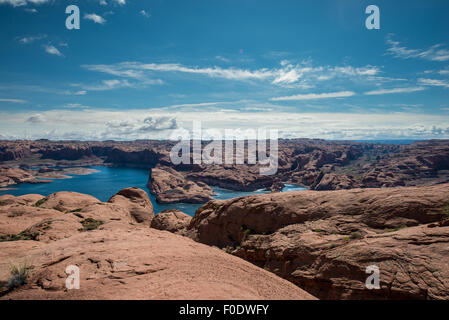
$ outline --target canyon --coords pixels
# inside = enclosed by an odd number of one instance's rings
[[[343,141],[330,141],[311,139],[279,139],[278,171],[275,175],[267,176],[258,174],[260,165],[237,164],[209,165],[201,164],[173,165],[170,160],[170,151],[176,142],[167,141],[143,140],[128,142],[111,141],[95,142],[67,141],[54,142],[46,140],[28,141],[0,141],[0,162],[5,167],[24,170],[28,175],[27,179],[31,180],[39,174],[30,168],[34,167],[66,167],[100,165],[141,167],[150,169],[155,168],[149,178],[149,190],[163,203],[189,202],[194,203],[204,203],[211,199],[210,185],[238,191],[252,191],[264,188],[277,192],[286,183],[302,185],[311,190],[332,190],[423,185],[449,182],[449,140],[435,140],[421,141],[406,145],[383,144]],[[22,181],[7,178],[6,174],[0,172],[3,187]]]
[[[107,202],[101,202],[92,196],[71,192],[59,192],[46,197],[35,195],[17,197],[0,196],[0,299],[306,299],[316,299],[288,281],[239,258],[230,255],[220,250],[168,232],[149,227],[155,215],[150,201],[145,191],[135,188],[128,188],[120,191]],[[80,290],[70,290],[66,289],[66,266],[76,265],[80,271]],[[24,284],[14,285],[15,278],[10,273],[11,265],[26,268],[30,273]]]
[[[260,176],[258,165],[172,165],[169,158],[172,141],[99,142],[5,141],[0,143],[2,185],[6,187],[19,183],[37,182],[90,165],[143,167],[151,169],[147,186],[159,203],[203,203],[192,217],[179,210],[165,210],[156,215],[147,194],[142,189],[128,188],[120,191],[104,203],[91,196],[70,192],[58,192],[50,195],[0,196],[0,294],[5,299],[27,299],[41,297],[48,299],[111,299],[115,298],[200,299],[449,299],[449,140],[420,141],[407,145],[301,139],[279,140],[279,171],[273,176]],[[33,266],[27,283],[15,289],[8,289],[8,261],[29,261]],[[64,268],[71,263],[81,267],[85,290],[66,291]],[[213,186],[240,191],[267,189],[270,193],[223,200],[213,199]],[[378,266],[380,273],[380,289],[366,289],[367,266]],[[307,186],[307,191],[279,192],[286,183]]]

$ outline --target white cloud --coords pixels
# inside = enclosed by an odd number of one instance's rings
[[[150,13],[146,12],[145,10],[141,10],[140,13],[141,15],[147,18],[151,17],[150,16]]]
[[[218,56],[220,55],[216,56],[215,55],[215,59],[216,59],[222,62],[229,63],[231,60],[222,56]]]
[[[86,69],[118,76],[144,79],[146,75],[157,72],[186,73],[196,75],[202,75],[217,78],[242,81],[249,80],[268,81],[278,86],[308,88],[313,87],[315,82],[327,80],[338,77],[341,78],[347,78],[357,81],[364,79],[371,81],[382,81],[382,77],[372,78],[380,72],[380,68],[374,66],[356,67],[349,66],[339,67],[322,66],[316,67],[310,66],[305,63],[299,64],[292,64],[287,61],[282,61],[280,68],[264,68],[253,70],[232,67],[226,68],[215,66],[207,67],[187,66],[177,63],[165,63],[161,64],[155,63],[125,62],[109,65],[100,64],[98,65],[82,65]]]
[[[42,35],[30,36],[26,36],[22,37],[17,41],[21,42],[23,44],[29,44],[35,41],[37,41],[43,39],[47,37],[48,36],[44,34]]]
[[[83,90],[80,91],[82,92],[86,90],[91,91],[103,91],[110,90],[127,87],[132,87],[132,84],[128,81],[126,80],[112,79],[110,80],[102,80],[100,84],[92,85],[84,85],[82,86]]]
[[[103,6],[107,6],[107,2],[104,0],[99,0],[99,4]]]
[[[37,5],[44,4],[50,2],[50,0],[0,0],[0,5],[3,4],[8,4],[13,6],[16,7],[20,6],[24,6],[28,4],[32,4]]]
[[[141,70],[154,71],[175,72],[179,72],[197,74],[207,75],[211,77],[217,77],[221,78],[237,80],[258,79],[263,79],[274,76],[270,70],[266,69],[255,70],[253,71],[242,69],[235,68],[225,69],[216,66],[212,67],[203,68],[195,67],[190,67],[184,66],[180,64],[159,64],[151,63],[149,64],[144,64],[136,65],[134,66]]]
[[[449,118],[439,115],[431,115],[408,112],[404,113],[326,113],[270,112],[247,112],[227,110],[228,111],[205,111],[201,116],[203,129],[215,129],[223,131],[225,129],[255,129],[265,127],[279,130],[279,136],[283,138],[301,137],[331,139],[414,139],[449,138]],[[33,112],[18,113],[0,112],[0,135],[11,136],[18,138],[33,138],[99,140],[167,139],[175,127],[192,130],[192,121],[198,120],[198,112],[191,112],[159,109],[109,110],[72,108],[72,109],[58,109],[40,112],[41,117],[37,117],[35,122],[27,121],[30,117],[37,116]]]
[[[427,60],[436,61],[449,61],[449,50],[445,49],[442,44],[438,44],[434,45],[427,49],[410,49],[402,45],[399,41],[395,41],[391,39],[393,35],[389,35],[387,39],[387,43],[391,46],[387,49],[387,53],[397,58],[409,59],[412,58],[419,58]]]
[[[94,22],[94,23],[103,24],[107,21],[102,17],[94,13],[90,14],[86,14],[84,15],[84,19],[90,20]]]
[[[283,83],[290,84],[295,82],[303,75],[300,73],[298,73],[298,71],[294,69],[290,69],[292,70],[280,70],[279,75],[274,79],[272,83],[276,84]]]
[[[121,5],[125,5],[126,4],[126,0],[114,0],[117,4]]]
[[[351,91],[340,91],[342,92],[324,93],[318,93],[300,94],[291,96],[279,97],[272,98],[269,100],[274,101],[286,101],[307,100],[325,99],[334,98],[339,98],[350,97],[355,95],[355,93]]]
[[[116,76],[133,78],[140,79],[138,78],[143,78],[143,73],[141,70],[137,70],[132,68],[123,68],[119,66],[111,65],[82,65],[81,67],[91,71],[96,71]]]
[[[113,121],[106,123],[107,130],[103,134],[109,136],[114,135],[119,136],[150,133],[154,131],[160,131],[177,129],[178,127],[176,118],[165,116],[155,117],[151,116],[146,118],[142,121],[136,120]]]
[[[40,114],[36,114],[31,116],[26,120],[26,122],[33,123],[42,123],[46,121],[44,120],[46,120],[44,116]]]
[[[449,88],[449,83],[448,81],[433,79],[420,78],[419,80],[418,78],[418,82],[424,85],[431,86],[436,86]]]
[[[368,95],[380,95],[387,94],[404,93],[408,93],[422,91],[426,89],[427,88],[421,87],[413,87],[409,88],[400,88],[386,89],[382,89],[371,91],[366,92],[363,94]]]
[[[57,48],[52,45],[47,45],[45,46],[44,47],[46,52],[49,54],[60,56],[62,57],[63,55]]]
[[[24,103],[28,102],[26,100],[18,99],[6,99],[0,98],[0,102],[18,103]]]

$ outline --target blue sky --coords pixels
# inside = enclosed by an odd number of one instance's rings
[[[311,1],[225,0],[183,1],[103,0],[66,1],[60,0],[0,0],[0,138],[109,139],[167,138],[173,129],[191,129],[193,120],[202,120],[204,128],[249,128],[268,127],[278,129],[281,137],[301,137],[335,139],[410,139],[449,138],[449,2],[444,0],[418,1],[395,1],[329,0]],[[79,5],[81,15],[81,30],[68,30],[65,26],[65,8],[71,4]],[[380,9],[380,30],[367,30],[365,26],[365,7],[375,3]]]

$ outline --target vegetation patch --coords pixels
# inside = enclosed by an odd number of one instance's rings
[[[240,230],[243,232],[243,236],[241,241],[242,241],[246,240],[248,236],[254,233],[253,230],[250,229],[245,226],[241,226]]]
[[[354,232],[353,231],[350,235],[350,238],[353,239],[360,239],[364,237],[359,233],[355,232]]]
[[[89,231],[97,229],[98,227],[104,224],[104,222],[99,220],[96,220],[92,218],[88,218],[81,221],[81,223],[83,227],[77,230],[82,232],[86,231]]]
[[[43,204],[49,199],[45,197],[46,198],[43,198],[39,200],[32,206],[37,207],[38,207]]]
[[[449,202],[447,202],[443,207],[442,212],[446,217],[449,217]]]
[[[50,220],[46,221],[45,221],[39,226],[43,229],[41,230],[47,230],[51,229],[51,227],[52,221]]]
[[[406,228],[405,224],[404,226],[403,224],[402,226],[390,228],[386,228],[385,231],[386,232],[395,232],[401,229]]]
[[[21,264],[17,265],[10,264],[10,278],[5,282],[0,283],[0,296],[1,296],[27,283],[27,280],[33,268],[34,267],[25,262]]]
[[[40,236],[39,232],[32,232],[28,229],[25,230],[18,234],[6,235],[0,236],[0,242],[12,241],[27,240],[38,240],[39,234]]]
[[[68,213],[77,213],[82,211],[82,208],[78,208],[73,210],[68,211]]]
[[[224,206],[224,204],[211,203],[209,204],[208,202],[207,207],[214,210],[218,210]]]

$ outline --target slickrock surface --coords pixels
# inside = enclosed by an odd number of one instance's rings
[[[154,209],[147,204],[148,197],[141,189],[129,188],[119,192],[104,204],[91,196],[68,192],[57,193],[49,196],[29,195],[20,197],[0,196],[0,299],[315,299],[314,297],[285,280],[248,262],[217,249],[168,232],[151,228],[147,225],[152,219]],[[24,285],[14,288],[8,287],[11,264],[17,266],[31,265],[30,275]],[[80,268],[80,290],[67,290],[65,270],[71,264]],[[137,219],[135,211],[140,206],[139,216],[144,220]]]
[[[146,225],[150,225],[154,215],[153,207],[151,201],[145,191],[139,188],[131,187],[132,188],[127,188],[120,191],[115,195],[109,199],[108,203],[116,204],[126,209],[134,220],[139,223],[145,223]]]
[[[179,234],[183,234],[193,218],[187,214],[182,212],[179,210],[174,209],[172,210],[165,210],[157,214],[151,223],[151,227],[159,230],[163,230]]]
[[[156,167],[151,170],[151,174],[148,182],[148,186],[151,193],[156,195],[156,200],[160,203],[175,203],[179,202],[190,203],[204,203],[213,199],[212,196],[214,193],[212,188],[202,182],[196,182],[189,180],[181,173],[169,167]]]
[[[215,200],[198,209],[188,229],[193,238],[200,242],[220,247],[284,278],[322,299],[449,299],[449,183],[426,187],[412,187],[331,191],[310,191],[278,193],[224,200]],[[365,288],[366,266],[375,265],[380,269],[381,290],[369,290]]]

